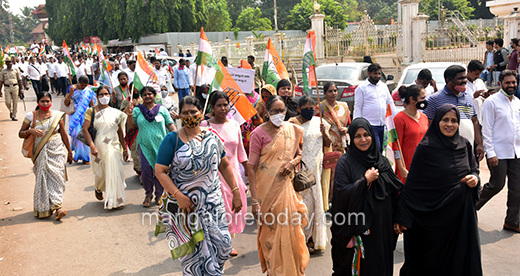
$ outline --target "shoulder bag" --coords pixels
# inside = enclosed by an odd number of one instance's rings
[[[24,157],[28,158],[32,158],[34,147],[34,142],[35,136],[31,134],[27,136],[26,137],[23,142],[22,149],[22,153]],[[32,111],[33,115],[33,119],[31,123],[31,125],[29,129],[33,129],[35,127],[35,123],[36,111]]]
[[[60,110],[61,111],[69,115],[71,115],[75,112],[75,108],[73,100],[71,99],[68,106],[66,105],[65,104],[65,99],[64,97],[61,101],[61,105]]]
[[[300,192],[305,190],[315,185],[316,183],[316,178],[306,166],[304,162],[302,160],[300,163],[300,169],[297,173],[296,171],[294,177],[293,184],[295,191]]]
[[[92,107],[91,119],[90,121],[91,123],[89,128],[88,131],[90,135],[93,142],[94,142],[97,134],[97,128],[96,130],[94,126],[95,114],[95,109],[96,108]],[[88,147],[90,147],[89,146],[84,136],[83,131],[82,131],[77,135],[77,139],[81,142]]]
[[[323,157],[323,169],[334,169],[338,161],[341,156],[341,152],[337,151],[333,151],[331,152],[325,153]]]

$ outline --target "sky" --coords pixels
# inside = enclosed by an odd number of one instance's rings
[[[16,0],[9,0],[10,7],[11,12],[12,12],[15,14],[21,14],[20,9],[24,7],[25,6],[33,7],[37,6],[41,4],[45,4],[45,0],[22,0],[24,1]]]

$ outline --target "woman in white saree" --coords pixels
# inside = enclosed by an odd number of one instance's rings
[[[91,167],[95,177],[95,195],[98,200],[105,200],[104,205],[104,209],[122,209],[126,201],[125,190],[126,186],[122,160],[128,160],[128,154],[124,138],[126,120],[127,116],[122,112],[114,108],[108,106],[110,99],[110,93],[107,86],[102,86],[97,89],[96,93],[99,103],[96,107],[89,108],[85,114],[85,119],[82,130],[86,140],[89,145],[92,160]],[[92,121],[97,132],[93,141],[89,131]],[[103,198],[103,190],[106,194]]]

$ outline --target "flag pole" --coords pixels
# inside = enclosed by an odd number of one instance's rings
[[[206,98],[205,103],[203,110],[203,114],[205,115],[205,114],[209,100],[210,97],[209,96],[211,92],[208,90],[208,94]]]
[[[318,82],[316,72],[316,64],[312,65],[314,73],[315,85],[316,92],[317,94],[319,109],[320,119],[320,123],[323,123],[323,118],[321,102],[318,87]]]
[[[133,92],[134,84],[133,81],[131,86],[130,93],[130,103],[133,99]]]
[[[198,77],[198,66],[200,65],[196,64],[195,76],[194,83],[194,87],[195,87],[192,95],[195,96],[196,96],[197,79]],[[201,73],[201,78],[202,76],[202,71]]]

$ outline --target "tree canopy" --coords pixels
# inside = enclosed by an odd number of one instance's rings
[[[468,19],[472,16],[472,12],[476,9],[471,6],[469,1],[465,0],[442,0],[440,4],[449,11],[459,11],[462,15]],[[430,16],[430,20],[438,20],[438,0],[422,0],[420,4],[420,10],[424,13]]]
[[[39,25],[39,20],[30,12],[34,11],[35,7],[24,7],[20,9],[21,15],[15,15],[9,11],[9,6],[6,1],[0,0],[0,21],[3,27],[0,30],[0,44],[3,45],[9,44],[24,45],[30,41],[32,37],[31,31]],[[13,35],[14,41],[11,41],[10,25],[9,18],[11,17],[13,29]]]
[[[254,8],[248,7],[242,11],[238,18],[236,22],[236,27],[241,31],[253,31],[272,30],[271,22],[268,18],[262,17],[262,11],[258,8]]]
[[[317,4],[320,4],[320,12],[326,15],[324,21],[330,26],[334,26],[342,29],[346,27],[347,22],[356,21],[360,19],[362,14],[357,9],[358,3],[354,0],[345,0],[341,1],[331,0],[319,0]],[[295,5],[293,9],[290,12],[285,28],[289,30],[301,30],[305,31],[311,28],[311,23],[309,17],[313,14],[314,4],[313,0],[302,0],[302,2]]]

